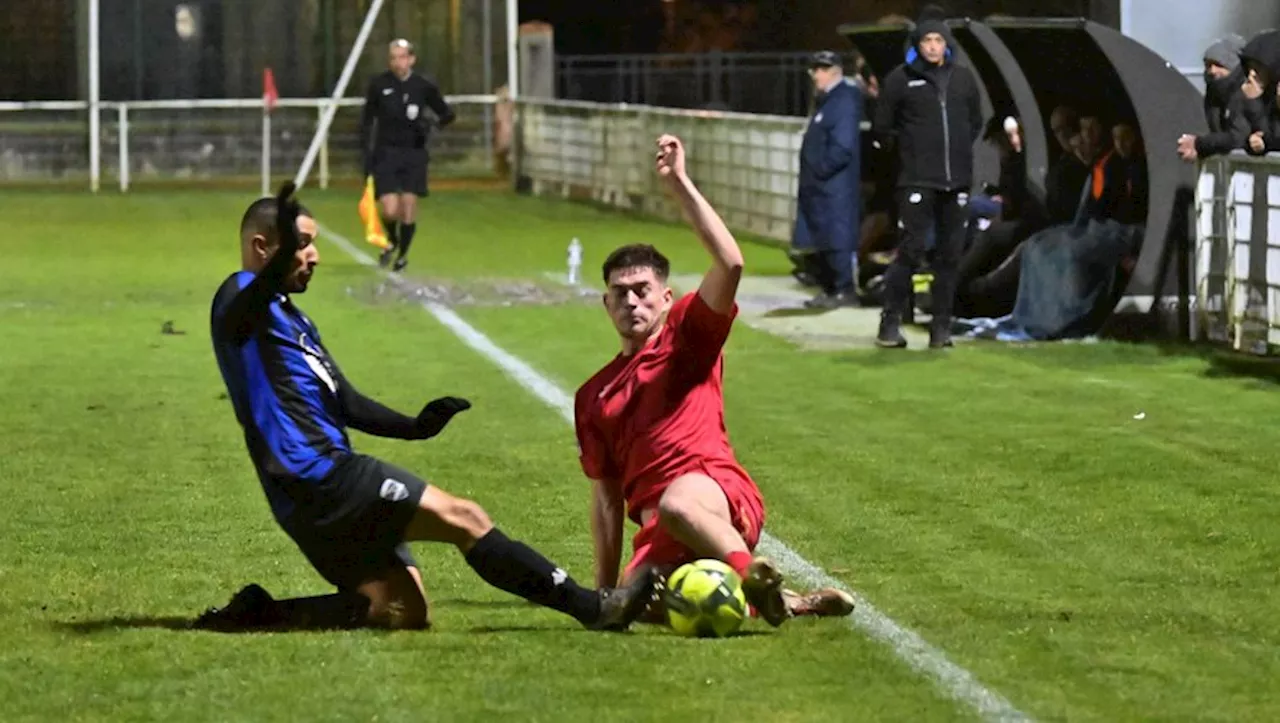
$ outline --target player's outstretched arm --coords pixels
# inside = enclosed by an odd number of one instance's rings
[[[592,530],[595,549],[595,581],[597,587],[614,587],[619,583],[624,517],[624,504],[617,484],[607,480],[595,480],[593,486],[592,521]]]
[[[232,339],[238,344],[244,344],[269,312],[271,302],[282,289],[295,255],[300,245],[297,223],[299,205],[293,196],[296,186],[289,181],[281,189],[277,197],[277,223],[278,246],[269,261],[253,280],[235,295],[220,312],[219,319],[224,337]]]
[[[437,436],[456,414],[470,408],[470,403],[465,399],[454,397],[443,397],[429,402],[416,417],[407,416],[389,408],[363,395],[340,374],[338,398],[348,426],[371,435],[388,438],[406,440],[423,440]]]
[[[712,257],[713,265],[705,276],[699,289],[700,296],[712,310],[727,315],[732,309],[744,266],[744,260],[739,246],[719,215],[691,181],[686,172],[685,151],[682,142],[673,135],[665,135],[658,139],[657,171],[680,204],[686,218],[690,221],[703,244]]]

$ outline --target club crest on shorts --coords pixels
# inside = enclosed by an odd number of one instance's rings
[[[409,493],[405,485],[401,482],[392,478],[386,478],[383,482],[380,491],[380,496],[384,499],[391,502],[396,502],[401,501],[407,498]]]

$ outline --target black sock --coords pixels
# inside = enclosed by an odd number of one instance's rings
[[[567,614],[588,625],[598,620],[601,612],[600,595],[595,591],[581,587],[561,569],[537,552],[521,542],[511,540],[495,527],[478,541],[466,556],[467,563],[487,582],[495,587],[535,603]]]
[[[386,217],[382,217],[381,221],[388,240],[393,248],[398,245],[399,241],[398,225],[398,221]]]
[[[399,254],[400,258],[404,258],[408,253],[410,247],[416,230],[416,222],[414,223],[402,223],[400,230],[400,250]]]
[[[360,627],[366,623],[370,600],[359,593],[337,593],[331,595],[281,600],[273,603],[270,615],[273,626],[297,629],[319,629],[352,628]]]

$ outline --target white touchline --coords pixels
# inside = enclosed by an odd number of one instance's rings
[[[849,592],[856,599],[856,607],[849,623],[871,637],[889,645],[897,656],[915,671],[931,679],[949,697],[972,706],[985,721],[1028,721],[1032,720],[998,693],[982,685],[970,672],[950,661],[945,655],[914,632],[903,627],[878,610],[867,600],[767,533],[762,533],[758,549],[765,555],[775,559],[792,578],[812,587],[835,587]],[[446,306],[434,302],[422,301],[421,306],[466,344],[500,368],[529,392],[557,411],[572,425],[574,414],[573,398],[525,362],[504,350]],[[347,239],[321,225],[319,230],[361,265],[377,267],[375,260]],[[396,272],[382,271],[385,276],[398,284],[403,282]]]

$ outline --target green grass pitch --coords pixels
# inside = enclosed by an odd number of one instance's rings
[[[968,720],[979,714],[947,697],[882,644],[841,621],[798,621],[776,631],[750,620],[738,638],[700,642],[646,626],[626,635],[597,635],[485,586],[449,547],[415,545],[432,601],[433,631],[223,635],[182,630],[181,623],[253,580],[280,596],[323,593],[327,588],[270,518],[212,357],[206,322],[212,293],[238,263],[236,223],[251,195],[214,190],[105,194],[0,190],[0,494],[0,720],[520,720],[699,721]],[[727,424],[740,456],[770,503],[767,530],[919,635],[1031,718],[1069,721],[1280,719],[1280,490],[1275,387],[1251,377],[1226,375],[1204,357],[1112,344],[1017,347],[969,344],[944,355],[800,350],[790,343],[739,323],[726,350]],[[617,351],[597,300],[570,298],[544,275],[562,270],[569,238],[583,239],[588,279],[614,244],[647,239],[670,252],[676,272],[697,273],[705,259],[688,231],[576,205],[491,192],[442,192],[425,201],[410,272],[424,291],[406,299],[326,239],[313,289],[300,299],[349,377],[367,394],[405,411],[441,394],[467,395],[476,405],[435,441],[408,444],[352,434],[356,445],[482,503],[508,533],[532,543],[586,582],[592,578],[587,485],[577,467],[573,432],[564,420],[422,311],[419,298],[445,298],[466,321],[569,392]],[[358,240],[354,194],[302,193],[322,222]],[[749,274],[785,274],[787,262],[777,250],[747,245]]]

